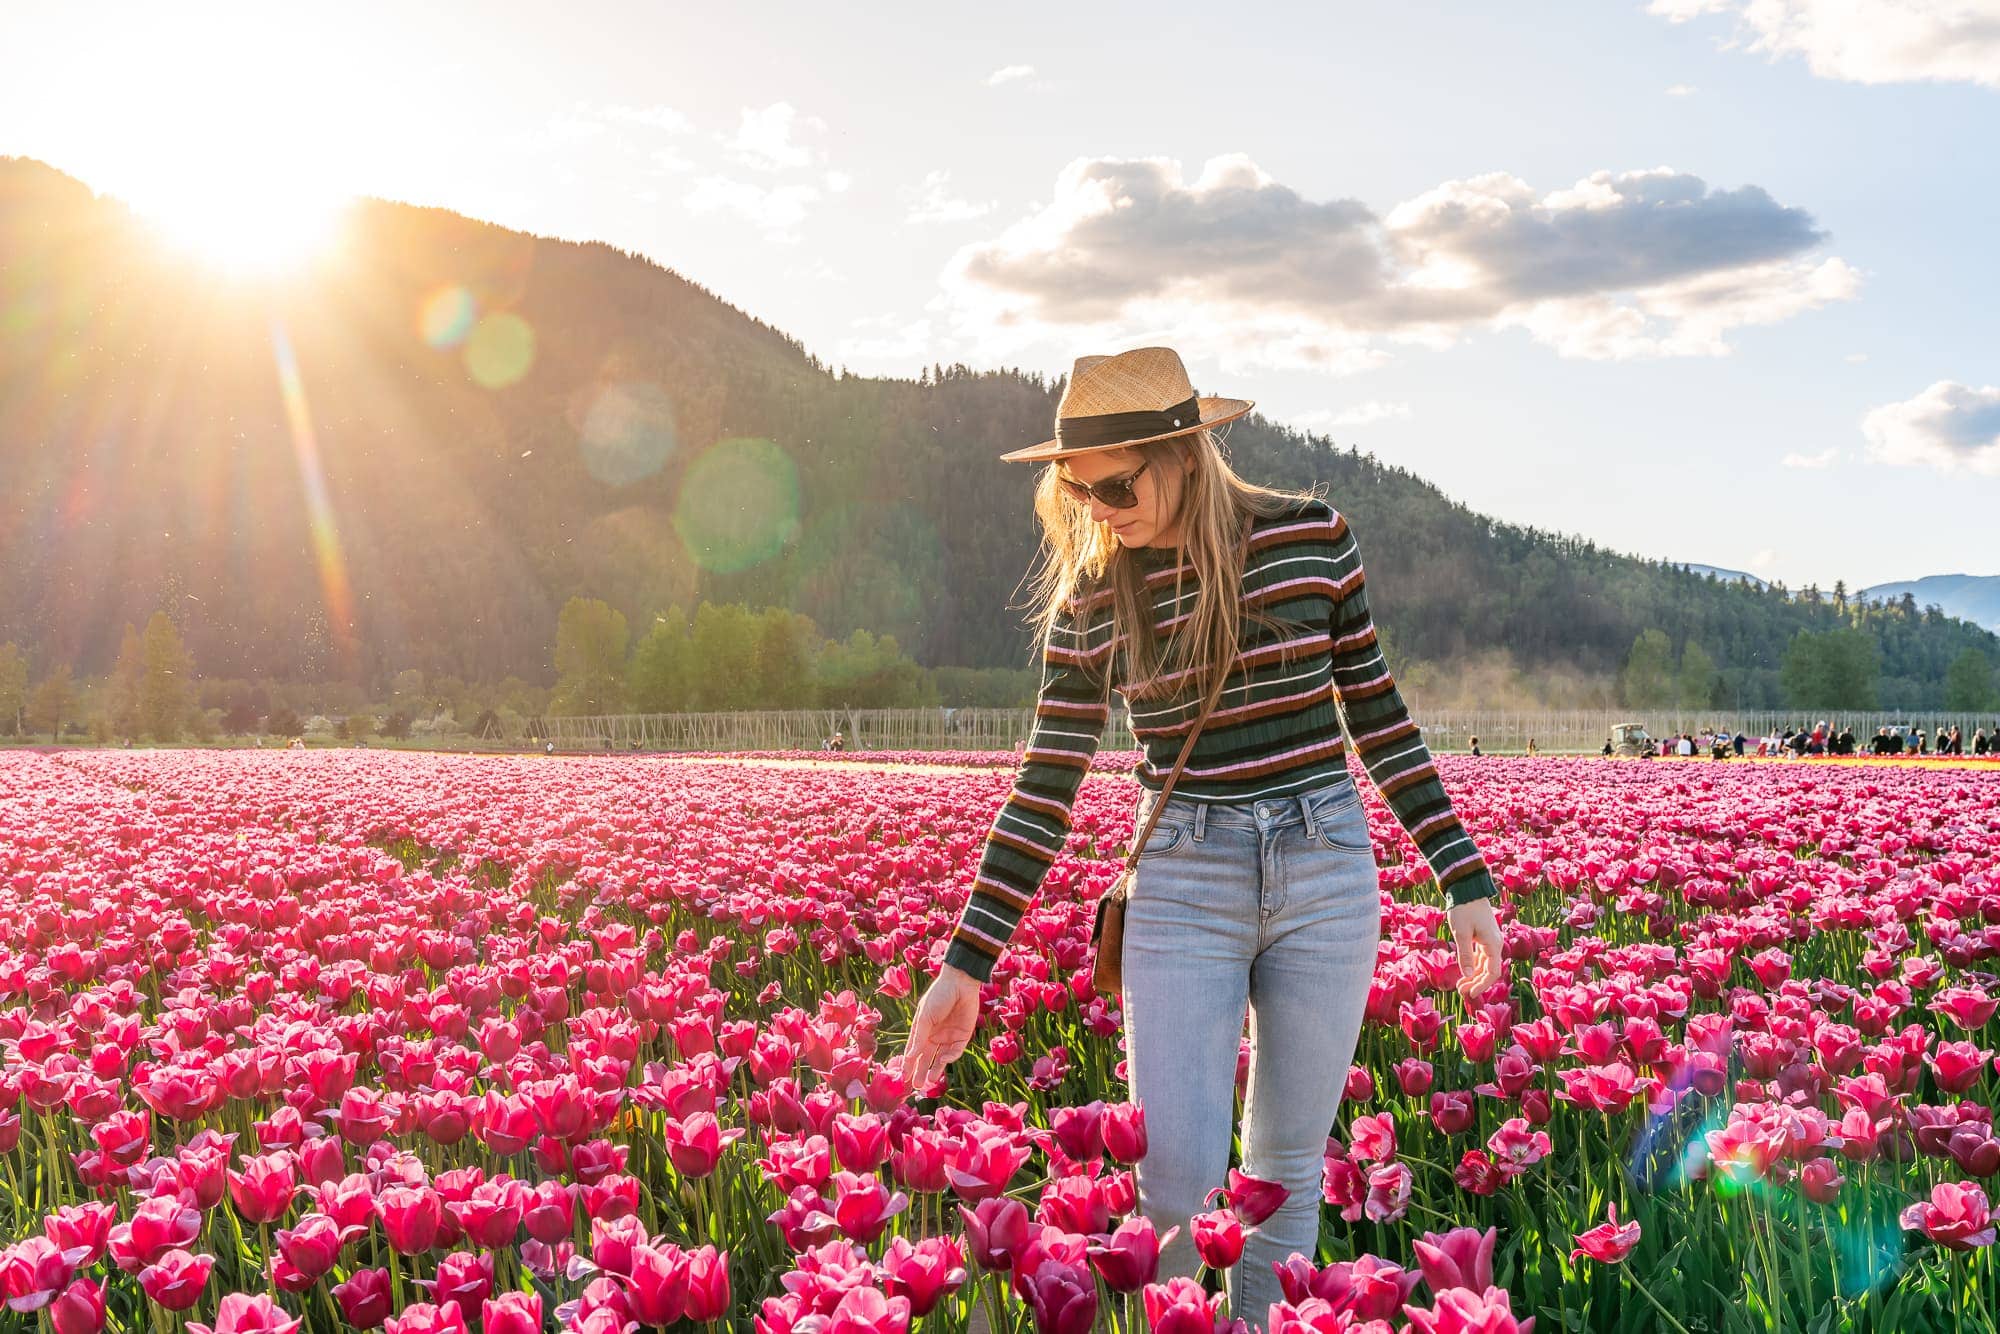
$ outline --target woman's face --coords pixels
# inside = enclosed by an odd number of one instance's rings
[[[1170,453],[1155,454],[1131,483],[1136,503],[1127,509],[1113,508],[1094,495],[1086,503],[1093,521],[1109,524],[1120,543],[1125,547],[1170,546],[1178,542],[1178,508],[1193,455],[1177,457]],[[1143,459],[1137,450],[1118,449],[1086,453],[1061,461],[1058,474],[1087,485],[1130,476]]]

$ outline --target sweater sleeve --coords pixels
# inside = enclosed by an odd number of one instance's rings
[[[1015,781],[988,834],[967,902],[946,949],[945,961],[985,983],[1067,838],[1075,795],[1101,740],[1110,710],[1104,674],[1111,655],[1105,646],[1094,647],[1069,608],[1055,619],[1043,644],[1043,672],[1032,731]]]
[[[1498,887],[1476,845],[1457,817],[1416,722],[1411,718],[1378,645],[1357,544],[1343,515],[1333,512],[1332,556],[1339,591],[1331,618],[1334,689],[1348,736],[1370,779],[1431,869],[1447,901],[1451,906],[1498,894]]]

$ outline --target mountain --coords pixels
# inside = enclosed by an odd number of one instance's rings
[[[1873,601],[1896,602],[1910,595],[1918,607],[1939,606],[1945,614],[1995,630],[2000,630],[2000,575],[1951,574],[1927,576],[1911,581],[1891,582],[1863,589],[1860,595]]]
[[[666,608],[703,599],[795,608],[836,638],[860,627],[887,634],[925,665],[1025,666],[1032,656],[1021,613],[1036,545],[1028,469],[998,461],[1000,452],[1047,434],[1063,384],[1031,373],[931,366],[915,380],[850,376],[686,278],[614,246],[539,238],[432,208],[360,200],[337,249],[264,285],[218,282],[161,250],[122,205],[42,163],[0,158],[0,637],[23,646],[38,673],[61,663],[86,676],[110,669],[125,627],[166,608],[204,676],[378,683],[406,667],[478,681],[551,679],[556,613],[572,594],[605,597],[640,628]],[[1227,452],[1245,477],[1292,487],[1320,484],[1360,537],[1372,600],[1398,659],[1451,663],[1503,649],[1525,670],[1610,676],[1646,628],[1701,645],[1721,668],[1720,697],[1747,706],[1778,702],[1778,668],[1793,634],[1856,622],[1878,639],[1885,706],[1941,699],[1946,666],[1968,645],[2000,661],[2000,638],[1960,622],[1723,581],[1478,514],[1406,470],[1253,415],[1229,428]]]
[[[1695,563],[1685,563],[1685,568],[1697,575],[1706,577],[1711,575],[1723,581],[1747,583],[1760,589],[1768,586],[1767,581],[1747,572]]]

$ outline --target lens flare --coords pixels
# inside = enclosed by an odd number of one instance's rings
[[[419,311],[418,326],[420,335],[429,346],[441,349],[460,345],[472,329],[476,315],[475,303],[471,292],[463,286],[450,286],[438,290],[425,300]]]
[[[791,458],[777,445],[768,439],[739,437],[718,441],[692,463],[684,476],[674,515],[674,525],[691,559],[706,571],[727,572],[744,569],[769,559],[797,540],[800,528],[798,478]]]
[[[353,618],[353,601],[338,531],[324,482],[311,415],[293,349],[282,323],[273,319],[272,335],[281,391],[307,508],[308,519],[324,600],[324,607],[342,670],[351,669],[357,660],[358,645]]]
[[[516,382],[529,371],[535,356],[535,338],[532,328],[524,318],[510,311],[500,311],[479,319],[466,339],[464,354],[467,370],[475,382],[488,389],[503,388]]]
[[[580,430],[579,449],[584,464],[593,476],[609,485],[623,485],[656,474],[679,447],[676,420],[672,400],[662,386],[649,382],[614,383],[600,391],[592,401]]]

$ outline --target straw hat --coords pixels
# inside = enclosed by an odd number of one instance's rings
[[[1089,452],[1128,447],[1191,432],[1242,417],[1255,407],[1251,400],[1196,396],[1178,353],[1166,347],[1146,347],[1110,356],[1085,356],[1077,359],[1057,410],[1055,439],[1002,454],[1001,460],[1041,462]]]

